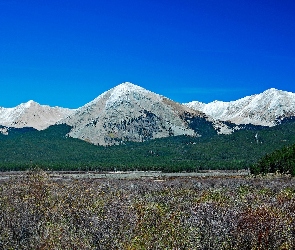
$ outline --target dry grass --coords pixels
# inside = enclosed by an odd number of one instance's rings
[[[295,235],[295,179],[286,176],[256,177],[243,176],[231,177],[215,177],[195,178],[164,177],[161,181],[150,178],[121,180],[117,179],[54,179],[44,172],[40,171],[32,171],[21,177],[16,176],[7,180],[2,180],[0,187],[0,249],[294,249]]]

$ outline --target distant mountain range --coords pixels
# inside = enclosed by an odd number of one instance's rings
[[[152,139],[180,135],[203,136],[209,133],[228,134],[245,127],[244,124],[248,124],[264,126],[275,126],[285,119],[295,116],[295,94],[274,89],[270,89],[260,94],[245,97],[237,101],[227,102],[216,101],[207,104],[196,101],[184,104],[177,103],[165,97],[128,82],[119,85],[105,92],[92,101],[77,109],[70,109],[41,105],[33,101],[21,104],[14,108],[0,108],[0,131],[4,134],[9,133],[9,127],[21,128],[26,127],[32,127],[38,130],[42,130],[56,124],[66,124],[72,127],[67,136],[81,139],[97,145],[109,145],[120,144],[126,141],[134,141],[139,142]]]
[[[51,125],[55,124],[62,119],[74,112],[74,110],[65,108],[55,107],[51,107],[47,105],[41,105],[38,103],[31,100],[26,103],[23,103],[13,108],[6,108],[0,107],[0,125],[8,127],[22,128],[25,127],[32,127],[38,130],[42,130],[47,128]]]
[[[195,101],[185,104],[188,107],[202,112],[216,120],[227,121],[237,124],[250,124],[266,126],[274,126],[280,123],[281,120],[295,115],[295,94],[290,92],[283,91],[272,88],[259,94],[248,96],[238,100],[229,102],[215,101],[207,104]]]

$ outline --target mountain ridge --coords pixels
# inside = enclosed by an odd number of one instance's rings
[[[73,127],[68,136],[88,141],[95,144],[104,145],[109,145],[118,144],[127,141],[144,141],[150,139],[165,137],[175,135],[183,135],[198,136],[198,134],[188,125],[183,116],[185,114],[188,116],[202,116],[202,113],[191,109],[183,105],[129,82],[125,82],[103,93],[92,101],[79,108],[71,115],[60,121]]]
[[[77,109],[70,109],[39,104],[31,100],[12,108],[6,108],[0,107],[0,125],[4,126],[0,132],[4,134],[8,133],[7,127],[32,127],[38,130],[46,129],[51,125],[64,123],[72,127],[69,136],[87,141],[91,143],[104,146],[118,144],[128,141],[143,141],[158,138],[178,135],[201,136],[214,131],[218,134],[229,134],[236,130],[244,129],[244,124],[264,126],[274,126],[281,123],[284,119],[295,117],[295,93],[283,91],[272,88],[261,93],[245,97],[232,102],[215,101],[208,104],[196,101],[183,104],[174,101],[166,97],[145,89],[129,82],[124,82],[104,92],[94,99]]]
[[[249,124],[267,126],[276,126],[283,118],[294,116],[295,114],[295,93],[275,89],[274,87],[261,93],[244,97],[235,101],[226,102],[220,101],[214,101],[207,104],[201,102],[195,101],[184,104],[189,107],[202,112],[216,120],[225,121],[229,121],[236,124]]]
[[[73,110],[65,108],[57,107],[51,107],[47,105],[41,105],[33,100],[29,100],[28,102],[20,104],[13,108],[6,108],[0,107],[0,125],[10,127],[22,128],[23,127],[32,127],[38,130],[43,130],[50,126],[56,124],[60,120],[67,116],[73,112]]]

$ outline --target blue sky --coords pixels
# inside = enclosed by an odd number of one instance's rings
[[[272,87],[288,91],[295,92],[295,1],[261,0],[145,0],[128,1],[118,0],[98,1],[82,0],[0,0],[0,107],[12,107],[32,99],[42,104],[76,108],[90,101],[103,92],[125,81],[129,81],[179,102],[188,102],[194,100],[205,102],[216,100],[230,101],[252,94],[259,93]]]

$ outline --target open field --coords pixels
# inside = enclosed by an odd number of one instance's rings
[[[160,179],[172,177],[180,177],[184,178],[186,177],[190,178],[197,177],[220,176],[245,176],[250,174],[248,170],[239,170],[235,171],[229,170],[203,170],[205,171],[193,172],[169,173],[158,171],[108,171],[103,172],[89,171],[47,171],[45,172],[50,178],[55,179],[106,179],[143,179],[147,178]],[[25,176],[30,172],[26,171],[7,171],[5,172],[0,172],[0,180],[5,180],[16,177],[21,177]]]
[[[238,173],[234,175],[194,176],[183,173],[174,176],[157,172],[138,172],[135,179],[133,173],[105,173],[104,177],[94,173],[72,172],[53,172],[33,171],[31,172],[12,172],[2,173],[2,179],[0,183],[0,249],[295,249],[295,179],[285,175],[252,176],[245,173]]]

